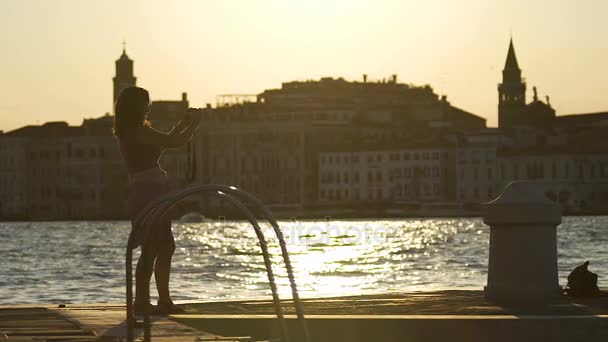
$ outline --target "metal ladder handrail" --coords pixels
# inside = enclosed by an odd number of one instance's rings
[[[236,187],[216,184],[201,185],[207,187],[214,187],[223,192],[238,196],[240,198],[244,198],[249,204],[253,204],[257,210],[261,212],[265,220],[269,222],[279,242],[281,252],[290,284],[292,296],[297,318],[300,324],[300,327],[304,336],[304,341],[309,342],[310,338],[307,322],[304,317],[304,310],[298,292],[292,265],[289,256],[285,240],[281,229],[275,217],[265,205],[256,197],[250,193]],[[192,186],[177,192],[176,196],[184,193],[180,200],[192,194],[197,186]],[[136,227],[140,224],[145,224],[149,216],[143,212],[136,222]],[[149,206],[149,210],[154,210],[159,204]],[[163,202],[160,199],[158,203]]]
[[[241,196],[247,199],[251,203],[255,204],[257,208],[261,211],[263,216],[271,225],[279,243],[285,266],[290,284],[296,314],[301,326],[302,332],[305,338],[303,341],[310,342],[310,337],[307,323],[304,317],[304,313],[301,301],[299,296],[291,262],[284,237],[277,220],[267,207],[257,198],[251,194],[247,192],[232,186],[230,186],[230,192]]]
[[[275,306],[275,310],[280,323],[282,339],[286,342],[289,339],[282,309],[274,280],[274,276],[266,243],[262,232],[255,218],[247,208],[239,201],[224,193],[218,191],[212,186],[200,186],[195,189],[189,189],[176,192],[163,196],[153,208],[147,212],[144,222],[150,223],[144,226],[146,239],[143,245],[142,253],[146,253],[150,240],[149,227],[161,217],[167,210],[181,199],[197,192],[206,192],[209,194],[227,198],[233,204],[252,220],[250,222],[254,228],[258,237],[263,254]],[[144,341],[150,341],[151,336],[150,313],[146,311],[144,314]],[[131,303],[132,295],[130,297],[128,292],[127,315],[129,320],[128,329],[134,328],[134,317],[130,316],[131,310],[129,303]],[[149,286],[144,293],[144,301],[149,301]],[[128,284],[130,279],[132,283],[132,276],[128,280],[127,288],[132,288],[132,284]],[[128,338],[132,337],[132,331],[129,331]],[[146,218],[152,216],[151,220]],[[132,265],[128,267],[132,270]]]
[[[298,294],[291,264],[282,232],[276,220],[272,214],[256,197],[249,193],[232,186],[210,184],[194,186],[171,193],[155,200],[143,209],[134,222],[134,227],[147,230],[144,232],[147,241],[150,226],[177,202],[186,197],[198,193],[207,193],[225,198],[247,216],[257,235],[264,253],[265,248],[267,252],[265,239],[255,217],[239,199],[244,199],[259,210],[272,227],[279,242],[290,282],[295,309],[306,341],[310,341],[309,333]],[[135,232],[139,229],[132,229],[127,248],[127,316],[129,333],[128,338],[132,339],[132,330],[135,321],[132,310],[132,248]],[[276,289],[272,267],[269,263],[269,258],[265,258],[270,282],[278,318],[281,322],[281,328],[284,339],[288,339],[282,310]],[[144,328],[149,327],[149,316],[144,315]],[[144,332],[144,339],[149,334],[149,330]],[[237,195],[238,200],[230,195]]]

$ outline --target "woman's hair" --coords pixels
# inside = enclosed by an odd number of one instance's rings
[[[145,118],[148,113],[150,102],[148,91],[142,88],[134,86],[131,86],[124,89],[120,94],[115,104],[114,133],[115,136],[120,137],[128,133],[137,127],[148,125],[150,125],[149,121]]]

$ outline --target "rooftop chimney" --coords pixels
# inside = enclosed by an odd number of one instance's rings
[[[363,74],[363,83],[366,83],[367,81],[367,74]]]
[[[397,74],[393,74],[392,77],[392,79],[393,83],[397,83]]]
[[[188,93],[184,92],[182,94],[182,102],[186,102],[187,100],[187,94]]]

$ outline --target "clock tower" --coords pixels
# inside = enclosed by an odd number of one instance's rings
[[[119,59],[115,61],[115,65],[116,73],[113,79],[113,104],[115,104],[118,97],[122,91],[124,89],[130,86],[136,86],[136,79],[133,74],[133,61],[127,55],[125,49],[125,44],[123,41],[123,50],[122,54]]]
[[[526,85],[521,75],[521,70],[519,67],[512,39],[509,45],[507,57],[503,72],[503,82],[498,86],[499,98],[498,114],[499,118],[499,128],[508,129],[526,120],[525,113],[526,105],[525,101]]]

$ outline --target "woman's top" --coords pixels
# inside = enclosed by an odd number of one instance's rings
[[[159,145],[139,143],[134,135],[129,135],[118,138],[121,153],[126,165],[129,175],[133,175],[152,168],[160,168],[159,161],[160,156],[163,150]]]

